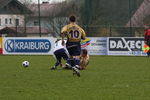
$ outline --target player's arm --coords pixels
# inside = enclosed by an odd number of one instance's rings
[[[62,40],[62,44],[64,47],[64,36],[65,38],[64,34],[61,34]]]
[[[67,26],[64,26],[61,31],[60,35],[62,38],[62,45],[64,45],[64,39],[65,35],[67,32]]]
[[[87,64],[86,65],[90,64],[89,63],[89,55],[87,55]]]
[[[81,32],[82,30],[82,34],[81,39],[85,40],[86,39],[86,35],[84,30],[82,28]]]
[[[89,55],[87,55],[87,59],[89,62]]]
[[[146,30],[144,34],[144,40],[145,44],[147,44],[148,36],[147,37],[148,31]]]
[[[144,34],[144,38],[146,41],[147,35],[147,31],[145,31]]]

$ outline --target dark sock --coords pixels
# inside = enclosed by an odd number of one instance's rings
[[[75,65],[79,65],[80,63],[80,59],[75,58],[74,61],[75,61]]]
[[[55,67],[57,67],[60,63],[58,60],[55,64]]]
[[[68,59],[67,62],[69,64],[72,66],[76,66],[75,65],[74,59]]]

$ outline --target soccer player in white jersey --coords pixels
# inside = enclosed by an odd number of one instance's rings
[[[62,45],[62,40],[57,39],[57,40],[54,45],[53,55],[56,60],[56,61],[55,65],[50,69],[52,70],[57,69],[57,66],[61,65],[62,67],[61,61],[62,57],[65,61],[66,60],[69,58],[69,54],[65,46],[66,45]],[[65,40],[65,42],[66,42],[66,41]]]

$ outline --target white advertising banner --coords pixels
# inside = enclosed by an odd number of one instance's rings
[[[90,43],[91,44],[87,46],[86,49],[88,50],[88,54],[91,55],[107,55],[107,37],[101,37],[103,38],[99,37],[88,37],[91,39]]]
[[[88,50],[88,54],[91,55],[125,55],[142,56],[146,56],[146,52],[145,54],[142,50],[142,48],[144,44],[144,38],[132,37],[89,37],[91,41],[90,40],[90,45],[89,45],[86,47],[84,47]],[[2,46],[3,50],[3,54],[26,55],[52,55],[53,51],[53,46],[56,40],[56,38],[50,37],[44,38],[46,37],[34,37],[36,38],[31,37],[27,38],[23,37],[6,37],[4,38],[3,39]]]
[[[41,37],[42,38],[38,37],[33,38],[29,37],[31,38],[17,37],[18,38],[14,37],[6,37],[4,38],[3,39],[3,54],[13,54],[17,55],[15,54],[30,55],[51,55],[53,50],[53,44],[55,43],[56,39],[51,37],[46,38],[44,37],[45,38]]]
[[[108,40],[108,55],[127,55],[140,56],[144,56],[147,54],[142,51],[142,47],[144,46],[144,38],[137,37],[133,38],[135,37],[109,37]]]

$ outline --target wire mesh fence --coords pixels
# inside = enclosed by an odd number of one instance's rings
[[[5,0],[0,0],[0,4],[3,5],[0,9],[0,35],[10,37],[8,36],[21,37],[36,37],[34,36],[43,37],[53,36],[55,37],[59,36],[61,28],[68,23],[68,16],[73,15],[77,16],[77,21],[80,26],[84,28],[87,34],[87,36],[100,37],[108,37],[106,36],[115,37],[142,37],[143,35],[144,29],[144,25],[150,25],[150,12],[150,0],[95,0],[59,0],[62,2],[54,2],[56,3],[48,2],[41,2],[43,0],[37,0],[40,2],[39,3],[35,2],[31,0],[26,0],[26,2],[23,1],[25,0],[6,0],[8,2],[2,2],[5,1]]]
[[[143,37],[144,35],[144,28],[142,27],[119,27],[105,26],[106,27],[102,26],[104,27],[100,26],[91,26],[93,27],[84,26],[85,31],[86,29],[87,35],[87,36],[92,37]]]

